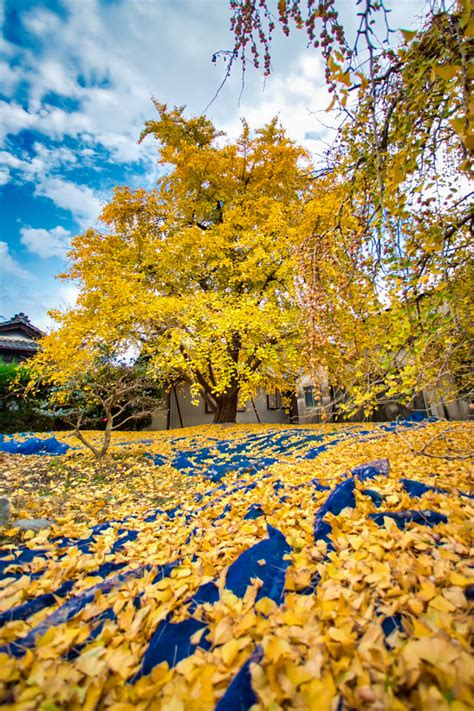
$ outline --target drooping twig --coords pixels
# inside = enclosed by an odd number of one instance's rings
[[[454,430],[458,430],[463,426],[460,424],[450,426],[435,434],[426,441],[420,449],[415,448],[406,435],[404,441],[414,456],[424,456],[436,459],[442,459],[450,461],[460,461],[474,459],[474,451],[463,452],[458,450],[451,450],[446,453],[436,453],[427,450],[435,443],[446,440],[448,434]],[[398,429],[394,431],[400,436],[407,433],[406,431]],[[420,431],[423,427],[419,427],[416,431]]]

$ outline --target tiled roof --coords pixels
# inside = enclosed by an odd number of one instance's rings
[[[15,323],[25,323],[29,325],[31,323],[27,315],[21,312],[21,313],[15,315],[9,319],[3,320],[0,324],[1,325],[7,325]]]
[[[37,351],[39,347],[37,343],[33,340],[29,340],[6,335],[0,335],[0,348],[5,348],[17,350],[31,351],[33,352]]]
[[[0,322],[0,333],[6,333],[16,327],[24,331],[34,338],[38,338],[44,336],[43,332],[31,323],[27,315],[21,312],[22,313],[16,314],[10,319],[6,320]]]

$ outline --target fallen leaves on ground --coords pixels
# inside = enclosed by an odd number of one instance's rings
[[[97,463],[81,448],[58,457],[4,455],[0,461],[0,494],[11,498],[15,517],[54,518],[56,525],[37,534],[5,530],[3,545],[13,560],[0,583],[0,615],[73,582],[70,590],[27,618],[7,621],[0,631],[0,692],[5,709],[110,709],[117,711],[160,709],[169,711],[213,709],[253,651],[260,645],[264,657],[249,666],[257,709],[313,709],[333,711],[337,708],[405,711],[411,709],[463,711],[474,707],[474,669],[469,644],[471,625],[468,598],[472,596],[472,498],[466,496],[471,486],[469,461],[435,460],[411,454],[404,435],[367,424],[306,426],[305,431],[319,436],[322,444],[335,443],[313,459],[303,459],[305,447],[288,444],[276,463],[259,471],[236,471],[213,483],[205,475],[212,467],[214,446],[220,441],[239,442],[261,433],[269,435],[267,446],[249,444],[245,452],[256,457],[272,456],[271,437],[297,432],[298,428],[267,426],[204,427],[164,433],[139,433],[116,433],[111,456]],[[241,554],[267,536],[267,523],[282,533],[290,547],[282,605],[267,597],[257,599],[261,581],[256,576],[241,599],[224,586],[227,569]],[[207,648],[196,647],[173,667],[162,661],[147,674],[137,675],[154,631],[167,616],[176,624],[191,617],[204,624],[192,637],[193,646],[205,639]],[[314,541],[314,516],[333,488],[357,465],[388,457],[391,473],[355,485],[356,507],[328,515],[333,551],[324,540]],[[383,496],[383,511],[430,510],[446,515],[448,522],[429,527],[410,522],[402,530],[387,516],[380,526],[368,516],[380,510],[364,488]],[[170,464],[175,453],[209,448],[201,476],[176,471]],[[77,614],[44,629],[39,625],[64,604],[95,587],[99,586]],[[191,610],[190,599],[203,584],[213,581],[219,589],[219,598]],[[419,448],[444,425],[437,422],[409,432],[410,442]],[[429,490],[417,499],[410,497],[400,480],[405,477],[445,491]],[[16,657],[8,654],[9,646],[38,628],[42,633]],[[450,443],[465,451],[470,437],[465,423],[450,432]],[[17,565],[14,558],[24,545],[30,551],[44,553]],[[99,585],[131,569],[138,572],[109,587]],[[387,635],[381,624],[386,619],[401,619]],[[155,575],[160,566],[173,562],[177,564],[159,579]],[[156,466],[147,455],[162,454],[165,465]],[[66,433],[56,437],[73,444]],[[256,517],[244,518],[252,508]]]

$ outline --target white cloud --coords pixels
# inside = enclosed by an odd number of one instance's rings
[[[96,192],[89,187],[84,185],[80,185],[55,177],[45,177],[35,186],[35,193],[39,196],[46,197],[53,201],[57,206],[70,212],[78,224],[83,228],[91,227],[95,224],[102,209],[102,203]]]
[[[26,12],[20,17],[24,26],[44,42],[40,58],[30,50],[21,50],[21,78],[28,86],[27,109],[17,105],[6,109],[6,131],[14,133],[27,126],[59,140],[66,135],[79,138],[85,133],[91,134],[95,142],[111,151],[113,159],[126,162],[139,159],[147,161],[151,152],[149,146],[137,146],[136,142],[145,119],[154,115],[149,96],[153,94],[172,103],[189,103],[195,113],[203,109],[218,84],[221,70],[215,70],[210,61],[214,40],[207,44],[202,42],[203,23],[192,2],[185,1],[180,9],[172,3],[153,3],[136,0],[132,9],[128,3],[119,3],[109,7],[96,0],[80,3],[65,0],[66,17],[62,18],[50,11],[37,8]],[[207,14],[215,21],[206,23],[206,31],[214,34],[217,47],[219,34],[227,35],[227,10],[210,2]],[[80,102],[80,108],[71,112],[55,107],[46,107],[43,100],[50,91]],[[189,30],[183,43],[183,15]],[[200,89],[204,78],[206,88]],[[238,111],[236,100],[232,107]]]
[[[4,167],[0,168],[0,186],[5,185],[10,182],[10,172],[8,168],[7,167]]]
[[[31,32],[41,37],[51,34],[59,29],[61,22],[58,15],[44,8],[35,8],[23,16],[23,25]]]
[[[77,165],[79,159],[85,154],[85,159],[82,158],[81,163],[83,166],[89,164],[90,160],[83,150],[75,151],[65,146],[49,148],[36,141],[33,146],[35,153],[33,156],[25,153],[20,157],[8,150],[0,151],[0,164],[4,169],[9,171],[11,180],[14,180],[14,172],[19,171],[21,178],[21,182],[26,181],[33,181],[37,183],[43,180],[52,172],[63,169],[69,169]]]
[[[27,279],[31,276],[14,258],[9,251],[9,246],[5,241],[0,241],[0,272],[2,272],[6,275],[9,275],[23,279]]]
[[[43,259],[53,257],[64,258],[69,248],[70,240],[72,235],[60,225],[50,230],[41,228],[23,227],[19,230],[21,235],[20,240],[29,252],[38,256]]]
[[[330,140],[337,124],[335,116],[325,112],[330,103],[330,96],[325,86],[320,84],[323,71],[322,60],[305,52],[295,58],[288,68],[287,73],[272,76],[268,79],[265,90],[258,99],[254,96],[244,98],[240,108],[241,115],[245,117],[251,128],[255,129],[271,121],[276,115],[290,137],[314,155],[321,154]],[[231,138],[236,138],[241,130],[241,124],[237,118],[223,127]],[[320,114],[323,118],[319,119]]]
[[[4,61],[0,61],[0,75],[2,78],[2,93],[6,95],[13,95],[15,89],[17,85],[21,80],[21,76],[18,70],[10,65]]]
[[[76,286],[64,283],[59,283],[55,280],[45,281],[37,279],[26,283],[13,277],[7,282],[0,282],[0,312],[7,317],[21,311],[27,314],[34,325],[46,331],[54,327],[54,322],[48,315],[49,309],[68,309],[74,306],[79,292]]]
[[[4,101],[0,101],[0,117],[3,128],[2,132],[3,138],[3,143],[9,133],[17,133],[22,130],[33,127],[37,121],[37,117],[33,114],[29,113],[18,104],[14,102],[9,103]]]
[[[50,11],[37,8],[23,14],[22,24],[45,41],[40,60],[30,51],[22,51],[22,79],[28,86],[28,109],[14,104],[4,111],[6,130],[14,133],[26,127],[37,130],[58,141],[67,136],[84,141],[88,136],[91,142],[110,151],[110,160],[120,162],[142,161],[147,165],[156,159],[151,141],[139,146],[137,140],[145,120],[155,115],[150,100],[152,94],[170,104],[188,104],[190,113],[200,113],[212,97],[225,70],[224,66],[214,67],[210,60],[212,52],[222,46],[231,45],[232,38],[228,30],[229,7],[225,4],[206,2],[206,22],[192,0],[185,0],[177,6],[172,2],[153,3],[148,0],[135,0],[132,11],[128,2],[107,6],[97,0],[80,3],[65,0],[66,17],[62,19]],[[304,136],[308,126],[314,130],[315,122],[308,113],[307,107],[318,93],[314,86],[323,82],[321,62],[312,50],[306,50],[304,34],[295,32],[290,39],[280,43],[277,50],[282,66],[276,74],[268,79],[262,94],[263,79],[260,73],[248,70],[242,106],[237,105],[240,86],[240,73],[238,65],[209,112],[220,126],[237,127],[240,114],[259,124],[279,112],[284,125],[294,137]],[[79,102],[80,107],[72,111],[45,105],[44,98],[51,91]]]

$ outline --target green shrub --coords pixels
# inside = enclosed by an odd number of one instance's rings
[[[38,408],[42,395],[24,396],[24,390],[29,380],[28,368],[25,364],[0,363],[0,433],[7,434],[26,431],[47,431],[55,427],[56,423],[51,418],[39,413]]]

